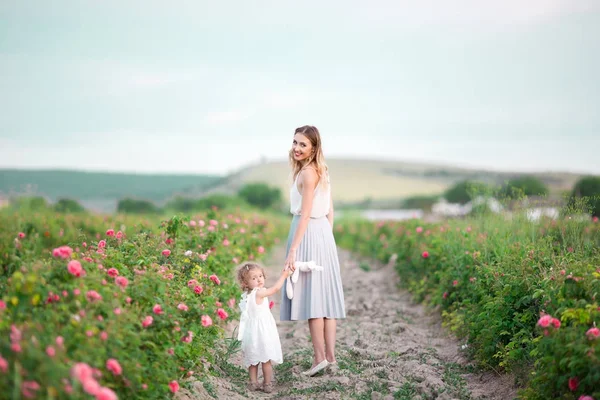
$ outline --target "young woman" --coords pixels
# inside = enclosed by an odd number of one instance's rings
[[[289,153],[294,182],[290,190],[291,212],[293,216],[287,244],[287,257],[284,266],[294,272],[296,261],[312,261],[323,267],[323,271],[300,272],[299,279],[294,285],[294,294],[291,300],[287,298],[285,286],[282,291],[282,298],[280,320],[308,320],[314,352],[313,366],[305,374],[312,376],[335,362],[336,319],[345,318],[344,297],[340,273],[338,255],[332,228],[334,220],[330,181],[322,150],[319,131],[313,126],[303,126],[295,130],[292,148]]]

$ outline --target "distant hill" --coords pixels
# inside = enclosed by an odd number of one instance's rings
[[[105,173],[62,170],[26,170],[0,169],[0,194],[7,196],[14,194],[32,194],[44,196],[53,201],[61,197],[66,197],[78,200],[88,208],[100,211],[111,211],[115,209],[118,200],[125,197],[131,197],[147,199],[159,204],[171,197],[175,193],[185,193],[193,188],[194,191],[207,189],[221,181],[224,177],[212,175],[139,174],[123,173]]]
[[[416,195],[432,195],[441,193],[454,183],[466,179],[472,179],[500,185],[510,179],[523,175],[534,175],[547,184],[553,194],[558,194],[565,190],[571,190],[574,184],[581,175],[569,173],[552,172],[544,173],[523,173],[499,172],[420,163],[388,161],[342,159],[327,159],[331,177],[334,201],[341,203],[359,202],[368,199],[375,201],[397,200]],[[245,184],[251,182],[266,182],[281,189],[285,198],[289,198],[289,190],[291,182],[290,169],[287,161],[275,161],[256,164],[240,170],[209,190],[209,192],[234,193]]]
[[[228,176],[205,175],[141,174],[103,173],[56,170],[0,170],[0,197],[16,193],[27,193],[43,195],[53,201],[60,197],[66,197],[78,200],[87,208],[99,211],[115,211],[118,200],[125,197],[133,197],[151,200],[160,205],[176,195],[199,197],[213,193],[235,194],[244,184],[252,182],[262,182],[281,188],[284,199],[288,198],[291,181],[290,170],[287,161],[272,161],[247,166]],[[334,200],[337,204],[362,202],[369,199],[374,202],[395,202],[411,196],[441,194],[451,185],[460,180],[473,179],[499,185],[512,178],[523,175],[534,175],[547,184],[554,196],[566,190],[570,191],[580,175],[576,174],[555,172],[529,174],[499,172],[411,162],[346,159],[328,159]]]

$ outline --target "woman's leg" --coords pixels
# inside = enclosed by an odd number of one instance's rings
[[[264,379],[263,384],[267,384],[271,383],[273,375],[273,370],[272,365],[270,361],[269,361],[265,363],[264,362],[262,363],[263,379]]]
[[[324,337],[326,353],[326,358],[329,363],[336,362],[335,353],[336,331],[336,319],[324,318]]]
[[[256,365],[251,365],[249,368],[250,382],[253,383],[257,383],[258,375],[258,364]]]
[[[324,320],[325,319],[321,318],[308,319],[311,338],[312,342],[314,351],[314,356],[313,367],[325,360],[325,348],[324,325]]]

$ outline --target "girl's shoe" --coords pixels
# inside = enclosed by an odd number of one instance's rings
[[[315,375],[319,372],[326,368],[329,364],[327,360],[325,359],[320,363],[309,370],[302,373],[308,376],[311,377]]]
[[[250,382],[249,384],[248,382],[247,389],[250,391],[258,391],[261,389],[261,385],[257,382]]]
[[[262,390],[266,393],[272,393],[273,391],[274,386],[272,382],[270,383],[263,383],[263,385]]]

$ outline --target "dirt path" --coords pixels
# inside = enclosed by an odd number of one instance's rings
[[[266,398],[304,399],[308,398],[331,399],[478,399],[503,400],[515,398],[516,392],[511,378],[490,373],[470,373],[473,369],[460,353],[460,344],[442,330],[438,316],[427,313],[423,307],[412,303],[408,293],[398,288],[398,277],[392,266],[371,261],[357,260],[346,250],[338,250],[345,293],[347,319],[338,323],[337,355],[339,367],[311,378],[305,377],[300,373],[311,366],[312,347],[307,322],[278,322],[280,294],[273,298],[276,304],[272,311],[277,321],[284,355],[284,363],[276,368],[276,393],[246,392],[247,372],[241,368],[241,354],[237,353],[230,360],[215,367],[216,376],[206,379],[204,383],[196,382],[194,395],[179,396],[184,399],[221,398],[225,399]],[[272,283],[277,279],[286,252],[281,246],[272,252],[266,264],[269,275],[268,282]]]

